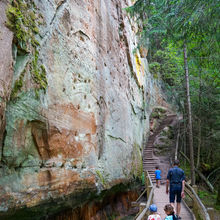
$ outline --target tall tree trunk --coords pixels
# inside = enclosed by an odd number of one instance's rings
[[[185,155],[187,155],[187,151],[186,147],[188,138],[187,139],[188,134],[186,133],[188,133],[187,128],[187,117],[185,111],[187,109],[186,105],[186,101],[184,99],[184,112],[183,116],[184,120],[184,131],[183,135],[184,133],[183,139],[184,137],[183,142],[183,151]],[[184,166],[186,166],[186,161],[184,158]]]
[[[188,69],[187,54],[187,46],[185,42],[184,45],[184,64],[185,72],[186,90],[187,108],[188,122],[189,140],[190,157],[191,175],[191,181],[192,185],[195,185],[195,178],[194,161],[194,157],[193,140],[192,123],[191,106],[190,96],[189,85],[189,73]]]
[[[175,160],[177,160],[178,156],[179,145],[180,133],[180,122],[178,122],[178,131],[176,141],[175,155]]]
[[[197,173],[200,177],[207,185],[212,193],[213,191],[214,193],[214,188],[210,181],[197,169],[194,167],[194,171],[197,172]],[[180,150],[180,153],[186,160],[190,165],[191,163],[191,162],[189,158],[182,152]]]
[[[199,76],[199,87],[198,102],[199,107],[198,118],[198,142],[197,157],[197,163],[196,168],[198,169],[200,165],[200,159],[202,138],[201,132],[202,134],[201,128],[202,130],[201,119],[202,116],[201,111],[201,107],[202,91],[202,86],[201,71],[202,71],[200,67]]]
[[[196,168],[198,169],[200,165],[200,161],[201,145],[201,89],[202,91],[201,86],[202,86],[201,83],[202,85],[201,76],[201,70],[200,68],[199,75],[199,87],[198,102],[199,108],[198,112],[199,110],[198,115],[198,141],[197,156],[197,161]]]
[[[198,142],[197,157],[197,163],[196,168],[198,169],[200,165],[200,160],[201,146],[201,120],[199,117],[198,122]]]
[[[220,205],[220,181],[219,179],[218,186],[218,191],[216,203],[218,205]]]

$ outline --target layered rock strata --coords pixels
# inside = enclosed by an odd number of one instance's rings
[[[0,45],[1,49],[0,58],[0,118],[0,150],[1,154],[0,181],[0,214],[4,215],[12,210],[17,210],[27,207],[36,207],[51,201],[67,197],[76,200],[72,208],[79,206],[82,201],[77,199],[79,195],[89,191],[98,195],[114,186],[131,182],[142,173],[142,152],[143,144],[149,129],[149,115],[154,105],[166,105],[159,83],[149,72],[146,58],[141,58],[137,46],[137,40],[135,34],[137,30],[136,24],[129,18],[124,9],[132,4],[127,0],[49,0],[22,0],[9,2],[4,0],[0,3]],[[19,27],[13,27],[13,21],[17,23]],[[19,34],[27,34],[22,38]],[[59,202],[55,205],[59,208]]]

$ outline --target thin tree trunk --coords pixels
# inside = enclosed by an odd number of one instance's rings
[[[219,179],[218,186],[218,192],[217,196],[216,205],[220,205],[220,181]]]
[[[200,165],[200,161],[201,145],[201,82],[202,84],[201,79],[201,70],[200,68],[199,75],[199,81],[200,79],[199,83],[200,83],[199,89],[198,100],[199,104],[198,102],[199,107],[198,118],[198,142],[197,157],[197,163],[196,168],[198,169]]]
[[[194,169],[203,181],[206,183],[209,188],[211,192],[214,192],[214,188],[212,184],[210,182],[199,170],[194,167]],[[191,162],[189,158],[182,152],[180,150],[180,154],[186,159],[189,164],[191,164]]]
[[[186,111],[187,107],[186,100],[184,100],[184,150],[183,152],[187,155],[188,152],[187,151],[188,135],[188,131],[187,126],[188,123]],[[184,160],[184,166],[186,166],[187,162],[186,164],[186,160]]]
[[[187,47],[185,42],[184,45],[184,65],[185,71],[186,89],[187,107],[188,122],[189,140],[190,157],[191,175],[191,179],[192,185],[195,185],[195,178],[194,161],[194,157],[193,140],[192,123],[191,106],[190,96],[189,87],[189,73],[188,69],[187,54]]]
[[[178,130],[176,142],[175,155],[175,160],[177,160],[178,156],[179,140],[180,138],[180,123],[178,123]]]
[[[198,122],[198,142],[197,157],[197,163],[196,168],[198,169],[200,165],[200,160],[201,146],[201,121],[199,117]]]
[[[184,122],[184,143],[183,148],[184,146],[184,151],[183,151],[186,155],[187,153],[186,145],[187,143],[187,127],[186,123],[187,123],[185,115],[185,112],[184,114],[184,119],[185,117]],[[186,166],[186,160],[184,160],[184,166]]]

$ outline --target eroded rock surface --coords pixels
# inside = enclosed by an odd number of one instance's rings
[[[13,33],[5,26],[6,18],[6,13],[5,13],[7,6],[7,2],[8,1],[4,0],[0,2],[0,46],[1,50],[0,55],[0,157],[1,159],[2,151],[2,145],[5,127],[5,112],[7,101],[9,100],[11,89],[11,85],[13,74],[13,67],[12,48],[12,43]]]
[[[52,200],[82,193],[86,190],[99,194],[103,191],[121,183],[133,182],[134,178],[141,174],[142,164],[142,148],[149,129],[149,115],[154,105],[167,106],[158,81],[154,79],[148,71],[148,66],[146,58],[141,58],[139,51],[133,53],[137,47],[137,40],[135,34],[135,24],[122,9],[132,4],[127,0],[119,1],[99,0],[55,0],[47,1],[35,0],[36,9],[42,21],[39,27],[39,33],[35,34],[39,45],[33,54],[33,48],[26,52],[13,49],[14,55],[14,68],[12,68],[12,42],[13,34],[5,26],[6,1],[0,1],[0,23],[1,27],[0,44],[1,48],[0,61],[1,67],[0,71],[1,83],[0,115],[2,119],[0,123],[1,135],[5,133],[1,155],[0,182],[0,211],[4,214],[15,208],[33,207]],[[22,84],[10,100],[9,97],[17,79],[22,79]],[[42,77],[46,74],[47,85],[46,89],[42,89],[42,81],[38,77]],[[73,197],[76,203],[71,203],[72,208],[79,206],[81,201]],[[57,207],[62,206],[57,203]]]

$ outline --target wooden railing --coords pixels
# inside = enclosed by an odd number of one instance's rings
[[[186,182],[185,185],[185,190],[184,190],[189,197],[190,197],[192,205],[192,213],[196,219],[203,220],[210,220],[210,217],[207,211],[207,210],[198,196],[193,187],[190,186],[189,183]],[[188,162],[190,165],[190,161],[189,159],[183,152],[179,151],[181,154]],[[175,155],[175,159],[177,159],[178,147],[178,141],[177,139],[176,146]],[[198,173],[202,179],[204,179],[203,174],[201,177],[201,175],[196,168],[194,168]],[[187,201],[188,200],[184,200],[186,204],[188,207],[190,206]],[[212,190],[212,186],[209,186],[212,184],[208,184],[208,185]],[[179,130],[178,128],[178,132],[179,134]],[[179,139],[179,135],[178,133],[178,137]],[[208,182],[207,180],[206,183]],[[214,188],[213,189],[214,191]]]
[[[145,175],[145,189],[144,191],[139,197],[133,204],[133,205],[137,206],[138,204],[139,208],[139,212],[134,219],[137,220],[141,220],[145,218],[149,215],[149,207],[153,200],[153,198],[154,190],[152,181],[148,172],[146,170]],[[147,203],[139,203],[140,200],[142,196],[143,196],[146,195],[147,201]]]
[[[192,204],[192,208],[194,216],[195,214],[196,219],[206,220],[210,220],[209,214],[208,213],[205,207],[198,196],[194,189],[187,183],[185,183],[185,190],[186,194],[190,197]],[[187,200],[184,201],[187,203]]]

